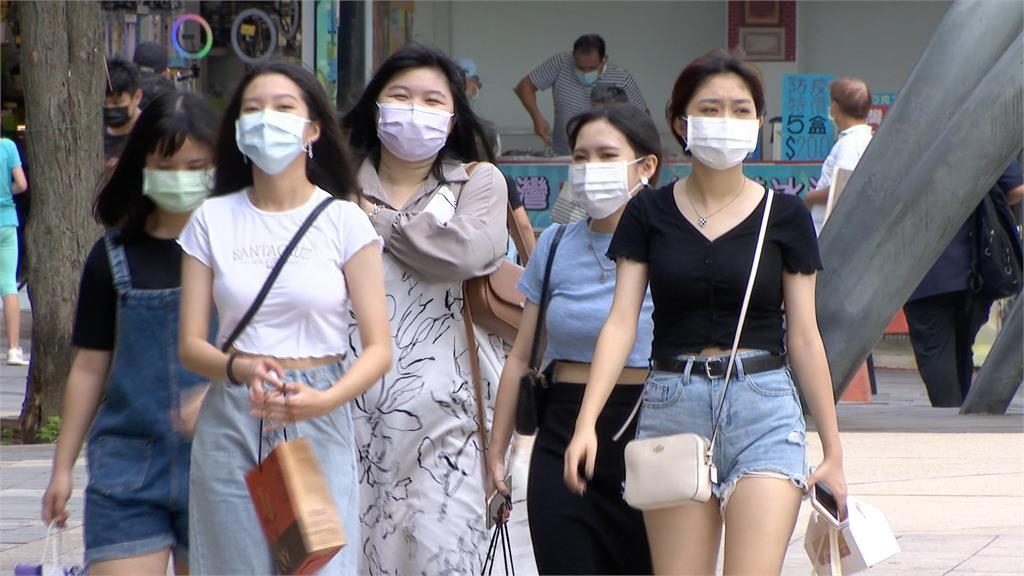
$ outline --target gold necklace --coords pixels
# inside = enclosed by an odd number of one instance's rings
[[[722,211],[736,201],[745,188],[745,177],[741,174],[743,181],[741,187],[737,193],[725,204],[706,216],[702,216],[699,212],[694,202],[690,193],[690,188],[687,184],[686,193],[687,198],[698,219],[698,225],[702,230],[707,224],[709,219]]]

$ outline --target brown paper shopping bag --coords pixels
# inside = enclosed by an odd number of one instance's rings
[[[264,533],[271,548],[278,574],[313,574],[323,567],[347,543],[340,517],[311,444],[307,437],[279,443],[263,461],[246,474],[246,482]]]

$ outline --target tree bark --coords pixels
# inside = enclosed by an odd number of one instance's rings
[[[20,419],[23,442],[32,442],[41,423],[45,424],[46,418],[60,413],[61,400],[72,359],[70,337],[83,261],[100,230],[91,215],[95,186],[103,167],[101,150],[102,132],[101,114],[105,75],[103,60],[99,2],[36,1],[20,3],[23,27],[22,68],[24,74],[28,134],[27,157],[32,170],[32,214],[26,230],[26,251],[31,254],[28,276],[28,290],[33,312],[31,362]]]

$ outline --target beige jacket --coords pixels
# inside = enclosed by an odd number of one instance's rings
[[[445,163],[441,169],[456,200],[454,215],[443,223],[435,214],[422,212],[441,185],[433,175],[429,175],[422,188],[402,207],[393,206],[384,190],[372,161],[367,158],[359,169],[358,178],[364,197],[383,206],[373,223],[378,234],[383,238],[384,248],[403,265],[432,283],[457,282],[494,272],[505,255],[508,235],[506,226],[507,204],[507,188],[505,179],[496,166],[483,162],[477,164],[470,177],[463,164]]]

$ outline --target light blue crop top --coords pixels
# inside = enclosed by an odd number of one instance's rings
[[[591,363],[599,333],[608,315],[612,303],[615,284],[615,263],[605,256],[613,234],[593,233],[585,220],[568,224],[555,254],[549,288],[551,292],[546,318],[547,346],[544,356],[549,359]],[[540,304],[543,277],[549,251],[558,226],[554,224],[542,233],[518,286],[519,290],[534,304]],[[626,367],[648,368],[653,336],[653,302],[648,288],[638,321],[637,339],[627,359]]]

